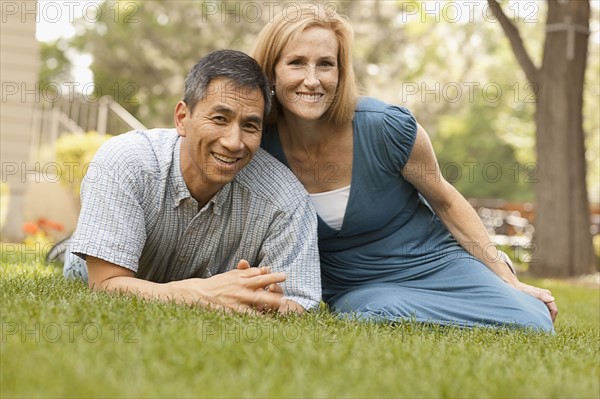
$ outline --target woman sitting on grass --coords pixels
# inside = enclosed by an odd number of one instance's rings
[[[405,319],[459,326],[516,326],[553,331],[553,321],[558,311],[550,291],[522,283],[515,276],[494,245],[477,215],[468,203],[441,175],[431,143],[425,131],[407,109],[387,104],[372,98],[358,97],[350,50],[353,33],[349,22],[333,11],[313,4],[301,8],[298,15],[283,14],[263,28],[253,53],[275,89],[276,99],[263,138],[263,147],[291,169],[309,192],[319,216],[319,245],[324,299],[334,311],[363,319],[395,321]]]

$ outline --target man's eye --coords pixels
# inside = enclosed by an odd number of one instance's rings
[[[212,118],[213,120],[214,121],[218,123],[225,123],[227,121],[225,117],[221,116],[216,116]]]
[[[252,132],[260,131],[260,127],[254,124],[248,123],[243,125],[242,124],[242,128],[247,131]]]

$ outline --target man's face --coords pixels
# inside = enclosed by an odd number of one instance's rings
[[[229,79],[217,78],[208,85],[206,98],[197,102],[192,113],[184,101],[178,104],[175,111],[175,121],[178,133],[183,137],[181,148],[181,164],[183,176],[194,197],[199,189],[212,195],[228,182],[232,181],[238,171],[248,164],[260,145],[261,140],[264,106],[264,99],[260,90],[256,88],[236,87]]]

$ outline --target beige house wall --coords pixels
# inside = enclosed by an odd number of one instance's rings
[[[5,224],[2,230],[2,240],[19,240],[22,235],[21,228],[24,221],[27,170],[34,170],[29,161],[33,108],[38,98],[35,93],[39,64],[39,45],[35,38],[36,26],[35,15],[31,13],[23,14],[22,10],[32,10],[36,2],[31,0],[11,3],[18,9],[9,9],[2,7],[0,30],[0,79],[1,83],[0,116],[0,160],[2,168],[1,181],[8,184],[10,191],[10,197]]]

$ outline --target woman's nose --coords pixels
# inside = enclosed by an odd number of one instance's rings
[[[305,73],[305,77],[304,82],[305,86],[309,88],[316,88],[319,84],[319,80],[317,76],[316,67],[314,66],[307,66]]]

